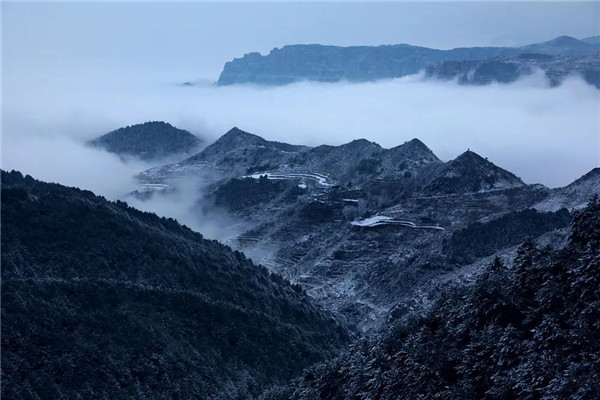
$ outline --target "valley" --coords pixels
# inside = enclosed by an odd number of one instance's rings
[[[600,1],[516,2],[479,1],[407,2],[245,2],[30,2],[0,1],[2,40],[0,194],[0,398],[6,400],[600,400]]]
[[[161,188],[149,196],[158,196],[181,189],[180,184],[198,187],[192,212],[200,214],[225,213],[231,218],[228,223],[242,229],[226,240],[227,244],[246,253],[256,262],[302,286],[312,297],[364,333],[376,332],[392,319],[405,319],[425,311],[442,288],[457,280],[462,281],[475,279],[477,267],[483,259],[502,254],[527,237],[540,238],[557,229],[564,232],[568,224],[564,208],[575,209],[584,205],[591,194],[600,192],[597,169],[565,188],[550,189],[538,184],[530,185],[472,151],[467,151],[452,161],[442,162],[418,138],[387,150],[362,138],[340,146],[305,147],[267,141],[259,136],[234,128],[199,153],[183,161],[142,172],[138,178],[141,186]],[[467,250],[471,244],[459,239],[482,224],[504,226],[482,251]],[[514,237],[509,242],[502,238],[509,232]]]

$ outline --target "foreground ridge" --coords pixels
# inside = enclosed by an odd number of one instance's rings
[[[330,315],[316,306],[300,288],[254,264],[243,255],[215,241],[210,241],[173,220],[138,211],[121,202],[110,202],[87,191],[41,182],[14,171],[2,174],[2,398],[135,398],[227,399],[258,393],[266,384],[291,378],[316,361],[332,357],[348,339],[348,334]]]
[[[600,345],[596,339],[600,333],[598,317],[600,262],[600,203],[596,195],[587,207],[574,214],[572,230],[567,246],[561,250],[539,249],[530,240],[522,243],[512,265],[506,266],[497,258],[471,286],[460,286],[445,293],[426,315],[389,328],[376,339],[357,342],[346,356],[310,369],[291,385],[272,389],[265,399],[315,399],[368,398],[391,399],[405,398],[446,399],[485,398],[490,399],[595,398],[600,391]]]

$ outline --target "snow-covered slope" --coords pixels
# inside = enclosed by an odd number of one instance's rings
[[[595,168],[567,186],[552,190],[551,195],[533,207],[542,211],[554,211],[561,208],[576,209],[584,207],[587,203],[592,195],[600,195],[600,168]]]
[[[468,193],[485,192],[493,190],[500,190],[521,187],[525,185],[521,180],[513,174],[495,165],[472,151],[469,150],[444,165],[434,173],[431,180],[425,185],[421,191],[422,196],[435,196],[454,195]]]
[[[442,276],[449,277],[502,249],[506,244],[489,246],[474,259],[453,257],[448,245],[456,232],[478,223],[506,224],[502,217],[508,214],[512,229],[521,234],[529,232],[546,234],[547,225],[537,221],[537,215],[515,213],[540,204],[559,204],[550,210],[584,202],[587,193],[596,190],[598,174],[596,170],[563,190],[551,190],[541,185],[527,185],[514,175],[471,151],[444,164],[420,140],[414,139],[391,149],[385,149],[375,143],[362,139],[339,146],[300,147],[271,142],[236,129],[231,131],[201,153],[179,164],[161,169],[163,184],[182,171],[192,172],[194,177],[217,175],[207,187],[200,205],[207,204],[208,213],[216,206],[228,213],[233,224],[245,229],[227,242],[269,268],[302,285],[309,294],[365,332],[375,329],[385,322],[390,309],[409,311],[427,305],[427,299],[435,295],[435,284]],[[525,228],[521,231],[518,221],[524,217]]]
[[[192,177],[210,182],[229,177],[237,177],[248,174],[277,168],[288,160],[294,155],[307,149],[307,146],[298,146],[266,140],[260,137],[234,127],[215,142],[200,152],[178,163],[150,169],[141,173],[138,178],[144,183],[166,183],[182,176]]]

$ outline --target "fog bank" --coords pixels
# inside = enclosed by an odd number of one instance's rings
[[[217,87],[209,81],[190,87],[181,86],[175,77],[131,73],[90,80],[83,73],[50,78],[35,76],[29,79],[4,81],[2,168],[20,169],[39,178],[88,188],[109,196],[117,196],[132,183],[132,176],[149,166],[138,162],[125,162],[112,155],[82,146],[84,141],[122,126],[152,120],[164,120],[212,141],[234,126],[269,139],[306,145],[339,144],[363,137],[391,148],[415,137],[422,140],[443,160],[452,159],[469,148],[521,177],[528,183],[541,183],[553,187],[567,184],[599,164],[600,92],[574,76],[558,88],[549,88],[541,76],[536,75],[508,85],[462,86],[452,82],[428,81],[417,75],[395,80],[359,84],[339,83],[334,84],[302,83],[279,87],[237,86]]]

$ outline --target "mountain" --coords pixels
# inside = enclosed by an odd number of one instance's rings
[[[600,49],[594,44],[568,36],[561,36],[546,42],[524,46],[521,49],[525,52],[530,53],[569,56],[576,56],[592,52],[596,52]]]
[[[145,160],[152,160],[168,158],[176,156],[184,156],[194,153],[202,145],[203,141],[189,132],[184,130],[178,129],[168,123],[160,121],[152,121],[117,129],[88,142],[90,146],[98,147],[121,156],[136,157]]]
[[[555,211],[561,207],[566,207],[576,209],[582,208],[587,202],[587,197],[593,193],[600,193],[600,168],[595,168],[575,181],[565,187],[552,190],[552,196],[533,206],[537,209],[543,211]]]
[[[199,162],[208,162],[219,168],[228,168],[234,166],[238,167],[241,163],[248,167],[253,167],[260,168],[260,163],[266,164],[270,160],[284,158],[286,154],[299,153],[308,147],[293,145],[272,141],[268,141],[256,135],[251,134],[234,127],[203,151],[185,160],[185,163],[189,164]]]
[[[356,185],[361,182],[370,181],[379,178],[403,178],[412,170],[427,164],[441,162],[419,139],[414,139],[404,144],[391,149],[385,149],[376,143],[363,139],[358,139],[338,146],[323,145],[310,149],[298,155],[287,163],[290,169],[306,172],[316,172],[325,173],[339,184],[344,185],[351,183]]]
[[[298,153],[309,148],[305,146],[300,146],[266,140],[256,135],[244,131],[234,127],[222,136],[215,142],[196,154],[178,163],[153,168],[141,173],[139,177],[142,182],[147,184],[164,183],[176,177],[187,176],[202,177],[204,181],[210,182],[229,177],[234,177],[277,168]]]
[[[358,82],[395,78],[416,73],[429,64],[442,62],[449,59],[477,59],[495,56],[518,54],[514,49],[504,48],[492,48],[454,49],[449,51],[425,48],[403,44],[372,47],[368,46],[340,47],[312,44],[314,45],[290,45],[274,49],[266,56],[256,53],[250,53],[226,63],[218,81],[218,85],[249,83],[276,85],[286,84],[304,80],[327,82],[335,82],[343,80]]]
[[[271,269],[302,285],[308,293],[364,331],[378,329],[394,308],[398,318],[424,307],[440,280],[489,253],[472,258],[458,259],[446,245],[455,231],[485,218],[498,218],[508,212],[525,209],[548,196],[548,188],[526,185],[516,177],[471,152],[467,153],[448,163],[443,163],[436,158],[422,164],[422,155],[432,156],[428,149],[413,159],[408,157],[396,164],[399,170],[381,173],[379,167],[359,180],[358,175],[346,183],[336,185],[335,172],[331,169],[332,186],[307,185],[300,191],[283,188],[280,196],[265,197],[263,202],[249,206],[246,210],[230,209],[239,221],[252,221],[255,226],[235,239],[232,244],[260,260]],[[514,225],[525,221],[536,228],[527,231],[539,235],[566,226],[560,215],[542,216],[516,215]],[[492,246],[494,252],[501,250],[504,242],[499,241]],[[404,145],[410,147],[419,142],[411,141]],[[355,166],[362,163],[360,159],[355,159]],[[547,219],[557,222],[548,224]]]
[[[311,148],[284,146],[295,151],[282,151],[281,146],[236,128],[198,154],[180,163],[144,172],[140,177],[142,184],[156,181],[178,191],[178,178],[187,174],[188,179],[204,183],[191,212],[207,214],[224,212],[230,222],[221,226],[236,232],[226,242],[273,271],[302,286],[309,295],[365,333],[381,329],[388,320],[405,319],[428,308],[442,288],[455,281],[471,281],[491,256],[510,257],[519,241],[532,236],[540,245],[562,243],[568,234],[568,209],[585,202],[592,193],[600,193],[600,175],[594,173],[567,188],[549,189],[541,185],[527,185],[514,175],[471,151],[443,163],[421,140],[413,139],[388,150],[363,138],[337,146],[324,145]]]
[[[589,44],[596,45],[600,44],[600,35],[598,36],[594,36],[588,37],[581,39],[584,42]]]
[[[324,82],[336,82],[340,81],[361,82],[395,78],[417,73],[422,70],[449,61],[478,61],[489,60],[501,57],[516,57],[524,53],[532,53],[568,57],[600,52],[599,44],[588,43],[565,35],[550,41],[521,47],[485,47],[457,48],[449,50],[441,50],[404,44],[376,46],[353,46],[349,47],[327,46],[315,44],[305,45],[290,45],[274,49],[267,55],[263,56],[256,52],[250,53],[226,63],[217,83],[222,86],[227,85],[248,83],[266,85],[281,85],[305,80]]]
[[[559,86],[568,76],[579,75],[590,85],[600,88],[600,51],[578,56],[557,56],[539,53],[524,53],[516,57],[500,57],[492,59],[472,61],[447,61],[440,64],[427,67],[426,72],[426,77],[447,80],[455,79],[461,84],[484,85],[494,82],[501,83],[511,83],[522,77],[533,74],[537,70],[541,70],[551,86]]]
[[[525,185],[520,179],[511,173],[497,166],[475,153],[469,150],[444,165],[429,183],[426,184],[421,191],[422,194],[431,196],[440,195],[454,195],[472,192],[483,192],[521,187]]]
[[[471,285],[458,286],[444,292],[428,312],[405,323],[391,325],[383,334],[355,343],[347,354],[309,369],[292,384],[274,387],[263,398],[267,400],[292,399],[463,399],[594,399],[600,391],[600,344],[597,339],[600,329],[597,322],[599,294],[600,204],[596,196],[587,207],[575,213],[568,243],[564,249],[554,250],[539,248],[529,240],[522,244],[513,260],[508,265],[495,258]]]
[[[2,260],[2,397],[37,399],[63,398],[246,399],[260,392],[265,385],[284,381],[298,375],[302,369],[318,361],[333,358],[349,338],[347,331],[311,300],[301,288],[254,264],[243,255],[215,241],[211,241],[172,220],[135,210],[123,202],[110,202],[87,191],[41,182],[14,171],[2,174]]]
[[[416,139],[392,149],[385,149],[376,143],[361,139],[337,146],[323,145],[312,148],[307,146],[295,145],[266,140],[261,137],[233,127],[215,142],[200,152],[178,163],[153,168],[143,172],[139,176],[141,182],[150,184],[167,182],[177,176],[187,176],[202,177],[203,181],[212,182],[227,178],[236,178],[247,175],[274,174],[283,174],[281,178],[292,178],[302,181],[316,182],[321,186],[334,183],[346,184],[353,179],[368,180],[378,178],[406,177],[412,170],[429,163],[441,162],[423,143]]]

